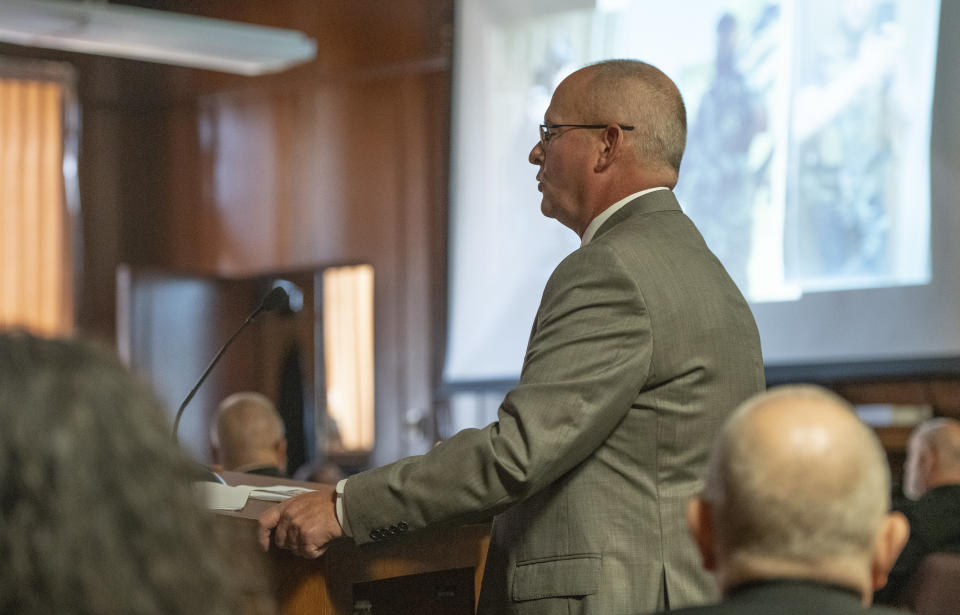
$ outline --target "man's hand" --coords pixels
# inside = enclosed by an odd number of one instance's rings
[[[269,550],[272,532],[274,543],[277,547],[290,550],[304,558],[313,559],[324,553],[330,541],[344,534],[336,516],[335,501],[335,489],[333,485],[323,485],[314,492],[299,495],[269,509],[260,516],[259,523],[259,541],[264,550]]]

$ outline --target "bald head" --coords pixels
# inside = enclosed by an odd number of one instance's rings
[[[873,527],[883,517],[889,506],[889,478],[884,452],[870,429],[861,423],[847,403],[827,391],[811,387],[791,387],[772,391],[751,400],[733,415],[723,431],[711,468],[705,497],[716,504],[718,513],[723,513],[718,526],[720,537],[729,548],[744,552],[779,556],[814,562],[818,559],[840,554],[864,553],[869,549]]]
[[[780,387],[750,399],[733,414],[723,430],[710,463],[706,487],[700,501],[708,514],[716,566],[723,571],[722,585],[765,576],[796,576],[825,580],[858,588],[867,600],[875,584],[885,582],[890,550],[899,553],[899,529],[895,529],[889,546],[878,548],[878,535],[890,533],[887,527],[889,503],[889,472],[884,451],[872,431],[860,421],[845,401],[822,388],[807,386]]]
[[[220,460],[225,469],[232,470],[254,465],[273,465],[286,472],[286,441],[284,435],[284,425],[272,402],[262,394],[250,392],[240,392],[227,397],[221,404],[218,410],[216,422],[216,437]]]
[[[909,498],[918,499],[930,489],[939,486],[953,484],[960,484],[960,421],[952,418],[937,418],[925,422],[915,428],[909,440],[904,480],[904,491]]]

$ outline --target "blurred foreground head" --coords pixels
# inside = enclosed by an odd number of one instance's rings
[[[748,400],[733,414],[723,430],[710,463],[706,487],[701,497],[691,503],[688,513],[692,533],[701,550],[705,567],[714,572],[723,592],[745,582],[777,578],[809,579],[848,587],[859,591],[866,605],[872,598],[873,590],[884,585],[888,574],[909,533],[906,521],[899,513],[888,513],[890,502],[890,476],[885,453],[871,429],[859,420],[848,403],[825,389],[811,386],[792,386],[773,389]]]
[[[214,541],[210,515],[198,508],[190,483],[198,477],[196,468],[171,440],[169,427],[156,397],[124,368],[112,352],[85,342],[43,339],[20,333],[0,333],[0,562],[0,613],[133,614],[236,613],[227,569]]]

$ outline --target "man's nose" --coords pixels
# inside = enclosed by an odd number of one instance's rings
[[[531,164],[536,165],[543,165],[544,153],[542,142],[538,141],[531,150],[528,156],[528,160]]]

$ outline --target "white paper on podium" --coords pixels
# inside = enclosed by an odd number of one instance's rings
[[[311,492],[315,490],[305,488],[281,485],[265,487],[263,486],[255,486],[241,485],[241,487],[250,489],[249,496],[251,498],[262,500],[279,502],[301,494]]]
[[[249,486],[230,486],[206,481],[194,482],[194,489],[201,503],[209,510],[240,510],[244,507],[253,488]]]
[[[246,505],[248,498],[270,501],[280,502],[300,494],[315,491],[306,488],[281,485],[273,486],[257,486],[243,485],[231,486],[205,481],[194,483],[194,488],[202,504],[209,510],[240,510]]]

